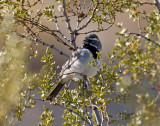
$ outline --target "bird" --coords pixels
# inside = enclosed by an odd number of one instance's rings
[[[73,51],[72,55],[68,61],[62,66],[62,69],[60,73],[61,78],[58,84],[49,94],[46,98],[47,101],[52,101],[52,99],[56,97],[61,90],[65,84],[67,82],[70,80],[78,80],[83,79],[83,76],[86,75],[88,79],[89,78],[95,76],[99,70],[99,67],[95,66],[94,66],[88,63],[94,60],[99,60],[97,52],[101,52],[102,48],[102,45],[99,38],[96,34],[90,34],[84,38],[83,42],[83,46],[74,51]],[[98,64],[101,64],[101,61],[98,61]]]

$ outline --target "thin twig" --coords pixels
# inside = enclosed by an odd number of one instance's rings
[[[81,13],[79,13],[79,15],[78,15],[77,25],[76,28],[78,30],[80,28],[79,26],[81,22],[82,22],[83,20],[88,17],[89,13],[90,13],[89,8],[92,8],[92,7],[89,7],[89,5],[91,5],[91,1],[90,4],[88,5],[88,8],[87,5],[85,5],[86,3],[84,3],[84,7],[83,10],[85,10],[85,6],[87,9],[85,14],[83,11]],[[91,21],[92,18],[93,18],[95,12],[94,12],[96,9],[93,10],[94,13],[92,13],[92,14],[86,23],[89,21]],[[86,26],[84,26],[84,29]],[[86,24],[83,24],[86,25]],[[83,27],[83,26],[80,26]],[[83,16],[81,17],[81,16]],[[80,19],[80,18],[82,18]],[[83,29],[83,28],[81,30]],[[93,1],[92,1],[93,2]],[[98,5],[97,5],[98,6]],[[96,7],[97,8],[97,7]]]
[[[22,20],[21,23],[23,22],[23,21],[31,24],[32,25],[36,26],[42,30],[44,31],[57,32],[59,31],[55,30],[51,30],[46,26],[37,22],[38,21],[34,21],[34,19],[27,18],[17,17],[18,18],[13,18],[18,21]]]
[[[160,15],[160,5],[159,0],[154,0],[155,4],[155,6],[156,6],[159,13]]]
[[[134,1],[132,0],[131,2],[140,4],[141,5],[155,5],[156,6],[159,13],[160,15],[160,5],[159,0],[154,0],[153,4],[152,2],[144,2]]]
[[[59,28],[57,18],[57,16],[54,16],[56,25],[57,30],[60,35],[69,42],[72,41],[64,35]]]
[[[87,34],[97,32],[105,31],[112,27],[114,23],[112,24],[106,28],[95,30],[93,30],[85,32],[79,32],[76,34],[80,34],[78,35],[83,34]]]
[[[155,5],[155,3],[149,2],[141,2],[132,0],[131,2],[134,3],[142,5]]]
[[[92,107],[96,118],[97,124],[98,126],[102,126],[102,121],[100,116],[99,111],[96,105],[95,106],[95,101],[93,100],[91,101],[93,105]],[[85,83],[86,81],[87,89],[91,90],[91,87],[88,80],[86,74],[85,76],[84,74],[83,79]]]
[[[97,3],[93,10],[92,14],[86,23],[77,29],[76,30],[77,32],[88,26],[88,25],[92,20],[96,10],[99,4],[98,1]]]
[[[143,35],[136,33],[130,33],[128,34],[139,36],[151,42],[160,47],[160,44],[159,44],[152,40],[148,38]]]
[[[73,110],[69,108],[64,106],[57,103],[51,102],[50,104],[61,107],[61,108],[66,109],[75,114],[81,118],[81,120],[85,121],[89,126],[94,126],[89,123],[91,122],[89,122],[84,118],[76,112]],[[45,100],[37,98],[33,98],[33,100],[44,101],[45,101]]]
[[[69,108],[64,106],[57,103],[52,102],[51,104],[56,105],[54,106],[58,106],[64,109],[66,109],[75,114],[81,118],[81,120],[85,121],[89,126],[92,126],[88,121],[76,112],[73,110]]]
[[[32,18],[34,19],[39,16],[40,13],[42,13],[42,10],[44,5],[44,1],[42,0],[43,1],[39,1],[41,5],[39,8],[39,12],[38,10],[37,15],[36,15]]]
[[[66,5],[65,0],[63,0],[63,14],[65,18],[67,25],[67,27],[71,35],[71,41],[68,42],[72,42],[71,43],[73,46],[75,51],[77,48],[75,41],[75,31],[72,30],[70,23],[70,19],[68,17],[66,10]]]
[[[60,42],[71,49],[71,46],[69,45],[65,42],[56,34],[54,33],[59,31],[55,30],[51,30],[47,27],[34,21],[35,20],[27,19],[26,17],[26,19],[19,17],[20,19],[25,20],[23,21],[22,21],[18,19],[16,19],[17,21],[22,23],[24,25],[28,27],[28,28],[30,32],[31,30],[30,31],[31,27],[30,29],[29,26],[25,25],[27,24],[25,23],[26,21],[30,23],[30,24],[35,26],[41,29],[41,32],[44,32],[49,34],[55,37],[58,42]]]
[[[81,13],[85,15],[80,19],[78,16],[77,22],[76,29],[78,29],[81,22],[87,17],[88,13],[86,14],[84,14],[83,12]]]
[[[22,21],[17,19],[17,21],[21,22],[28,30],[29,32],[30,30],[32,37],[34,34],[34,38],[35,36],[37,39],[37,37],[36,33],[32,31],[32,30],[27,24]]]
[[[93,122],[89,116],[85,113],[86,116],[91,126],[95,126],[93,124]]]
[[[155,99],[155,102],[158,100],[160,96],[160,92],[158,90],[158,93]]]
[[[86,117],[91,126],[94,126],[92,119],[92,117],[90,117],[87,113],[87,105],[84,107],[86,108],[85,112],[82,108],[83,113]]]
[[[71,33],[72,33],[72,29],[70,23],[70,19],[68,17],[66,10],[66,5],[65,0],[63,0],[63,14],[65,18],[67,25],[67,27],[70,32]]]
[[[110,122],[109,116],[107,110],[107,108],[105,113],[105,115],[106,113],[105,118],[107,121],[107,126],[109,126],[109,122]]]
[[[63,55],[67,57],[68,58],[70,58],[70,56],[64,53],[55,47],[53,46],[55,45],[51,45],[49,44],[44,42],[37,38],[31,38],[27,36],[21,34],[15,31],[8,28],[4,28],[11,32],[19,36],[20,37],[27,39],[31,41],[39,42],[41,44],[49,47],[53,49],[59,53],[61,55]]]

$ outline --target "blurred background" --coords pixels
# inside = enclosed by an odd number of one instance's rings
[[[139,31],[137,26],[137,22],[133,22],[133,20],[129,18],[129,13],[127,12],[123,14],[121,13],[117,14],[115,24],[108,30],[103,32],[97,33],[96,33],[99,37],[101,41],[103,46],[102,49],[102,57],[104,62],[108,62],[107,55],[106,57],[107,52],[111,52],[114,47],[115,41],[117,37],[114,33],[119,30],[116,25],[119,22],[123,22],[123,27],[124,27],[128,28],[130,32],[134,32],[138,33]],[[63,109],[56,106],[50,105],[49,103],[42,101],[36,101],[37,103],[33,109],[26,109],[26,110],[23,116],[22,121],[17,123],[16,126],[36,126],[40,120],[40,116],[44,110],[43,108],[44,104],[45,106],[50,108],[50,110],[53,110],[53,114],[55,115],[55,120],[53,124],[55,126],[61,126],[63,118],[61,118],[63,111]],[[40,60],[44,53],[43,50],[47,49],[46,48],[46,47],[39,44],[40,45],[34,45],[33,43],[33,49],[38,50],[39,54],[37,58],[36,59],[32,58],[28,65],[29,69],[33,72],[39,72],[43,64]],[[57,42],[56,41],[52,36],[45,34],[40,34],[40,37],[44,42],[55,45],[56,47],[69,55],[71,55],[71,51],[65,46]],[[119,110],[123,109],[129,109],[131,112],[132,110],[133,109],[123,104],[117,106],[116,104],[111,104],[108,106],[108,113],[111,114],[115,115]],[[54,60],[56,61],[56,65],[61,67],[65,61],[68,59],[64,56],[59,54],[53,50],[52,51],[54,55]],[[64,34],[69,36],[69,33],[66,27],[66,23],[63,21],[58,21],[61,30]],[[86,35],[79,35],[76,40],[76,42],[78,46],[82,46],[82,42],[83,40]],[[55,24],[54,24],[50,22],[46,22],[44,18],[43,23],[51,28],[56,29]],[[144,9],[148,11],[149,11],[153,10],[152,6],[149,6],[145,5],[140,9]],[[92,23],[84,30],[88,31],[88,29],[92,29],[96,26]],[[44,1],[44,5],[47,6],[53,4],[53,1]],[[72,18],[71,21],[72,27],[74,27],[76,22],[75,23],[76,20]],[[35,99],[36,98],[40,98],[40,95],[36,93]],[[57,2],[54,6],[58,8],[59,4]],[[38,6],[35,8],[35,12],[39,8]],[[36,89],[36,92],[40,91]],[[21,32],[21,29],[18,30]],[[145,22],[143,25],[145,26]]]

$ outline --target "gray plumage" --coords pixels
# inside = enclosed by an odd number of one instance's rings
[[[83,42],[83,48],[79,48],[75,51],[72,53],[72,57],[62,66],[62,69],[60,73],[61,79],[57,86],[51,91],[46,99],[47,100],[52,101],[52,98],[57,96],[57,95],[61,89],[62,89],[66,82],[70,80],[71,79],[81,79],[84,77],[81,75],[85,75],[89,78],[95,75],[99,69],[98,67],[92,67],[94,66],[87,64],[92,61],[91,56],[91,55],[95,56],[97,51],[98,52],[101,50],[102,46],[99,39],[97,35],[93,34],[90,35],[86,37],[85,38]]]

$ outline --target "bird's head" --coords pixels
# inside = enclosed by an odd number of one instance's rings
[[[88,46],[92,46],[96,48],[100,51],[101,51],[102,47],[102,45],[97,35],[95,34],[91,34],[87,36],[86,36],[84,40],[83,41],[83,45],[85,46],[90,45]]]

